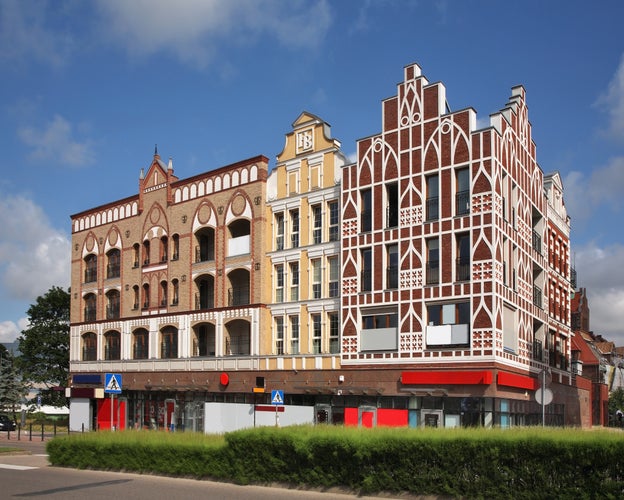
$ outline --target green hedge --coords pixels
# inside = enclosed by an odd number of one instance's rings
[[[359,429],[327,426],[306,427],[260,428],[229,433],[224,436],[206,436],[199,434],[132,431],[109,433],[95,433],[57,438],[48,443],[49,460],[53,465],[164,474],[189,477],[223,479],[243,484],[254,483],[264,484],[277,482],[306,487],[344,487],[360,493],[391,492],[473,498],[621,498],[624,494],[624,437],[621,432],[605,431],[554,430],[537,428],[506,430],[488,429],[466,430]]]

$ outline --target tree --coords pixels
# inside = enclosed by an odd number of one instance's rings
[[[20,354],[17,360],[24,380],[43,387],[40,392],[43,404],[58,406],[67,405],[63,387],[67,385],[69,374],[69,339],[70,293],[59,287],[52,287],[46,294],[37,298],[36,303],[31,305],[27,312],[29,320],[28,328],[22,331],[22,335],[18,339],[18,343]]]
[[[624,390],[622,387],[619,387],[610,393],[608,402],[609,420],[610,424],[620,427],[624,425],[624,412]],[[618,415],[618,411],[620,412]]]
[[[11,411],[15,420],[15,415],[29,391],[27,383],[23,381],[21,375],[18,371],[12,355],[8,352],[4,346],[1,346],[0,353],[0,408]]]

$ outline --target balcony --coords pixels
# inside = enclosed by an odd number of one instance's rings
[[[363,329],[361,332],[361,351],[393,351],[398,349],[398,330],[395,326],[390,328],[383,328]]]
[[[195,310],[203,310],[210,309],[214,308],[214,294],[200,293],[195,293]],[[177,305],[177,299],[174,299],[175,304],[171,305]]]
[[[543,307],[542,296],[542,292],[541,288],[535,285],[533,287],[533,304],[538,307],[541,308]]]
[[[542,239],[538,232],[536,230],[532,230],[532,246],[533,250],[540,254],[542,253]]]
[[[467,324],[447,324],[445,325],[428,325],[426,328],[426,342],[427,346],[467,345],[469,342],[469,329]]]
[[[250,253],[250,235],[241,235],[243,236],[233,237],[228,240],[228,256],[232,256],[248,254]]]
[[[206,245],[195,246],[195,263],[210,261],[214,261],[214,247]]]

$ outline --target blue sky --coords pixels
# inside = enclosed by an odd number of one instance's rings
[[[3,173],[0,180],[0,342],[11,342],[24,329],[27,307],[52,286],[69,286],[70,214],[137,193],[139,170],[150,165],[155,143],[162,158],[172,157],[176,173],[181,179],[263,153],[274,163],[292,123],[304,109],[327,120],[347,155],[354,156],[356,140],[381,131],[381,100],[395,93],[405,65],[417,62],[430,82],[443,81],[451,110],[475,107],[480,124],[505,105],[514,85],[525,85],[539,164],[545,172],[559,171],[564,181],[566,207],[573,223],[572,243],[579,284],[589,290],[592,330],[624,346],[624,236],[622,228],[624,173],[624,1],[589,2],[573,0],[528,1],[254,0],[135,0],[69,1],[0,0],[0,151]]]

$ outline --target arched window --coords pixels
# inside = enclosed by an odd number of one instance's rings
[[[200,310],[214,308],[214,276],[206,274],[200,276],[195,280],[196,286],[195,305],[195,309]]]
[[[147,283],[143,285],[142,307],[142,309],[148,309],[150,306],[150,290],[149,283],[148,285]]]
[[[178,260],[179,258],[179,235],[175,233],[172,237],[172,255],[171,260]]]
[[[205,227],[198,230],[195,234],[196,241],[195,254],[195,262],[213,261],[215,257],[215,230],[209,227]]]
[[[93,254],[89,254],[84,258],[85,266],[85,277],[84,282],[86,283],[93,282],[97,281],[97,255]]]
[[[91,322],[96,321],[96,295],[92,293],[85,295],[84,299],[84,322]]]
[[[95,333],[90,332],[82,335],[82,361],[97,361],[97,337]]]
[[[138,268],[140,264],[140,252],[141,248],[139,244],[135,243],[133,246],[133,268]]]
[[[105,360],[120,360],[120,332],[116,331],[110,331],[105,334]]]
[[[172,300],[171,305],[178,305],[179,301],[179,282],[177,279],[173,279],[175,280],[172,280]]]
[[[168,240],[167,236],[163,236],[160,240],[160,262],[162,263],[167,261],[168,259]]]
[[[243,219],[238,219],[229,224],[228,228],[229,230],[228,251],[228,256],[250,254],[250,224],[249,220]]]
[[[133,359],[147,359],[149,352],[148,345],[149,347],[149,333],[146,329],[140,328],[135,330],[133,334]]]
[[[118,319],[120,316],[120,294],[118,290],[111,290],[106,293],[107,302],[106,311],[106,319]]]
[[[192,355],[198,357],[215,356],[215,325],[208,323],[201,323],[193,327],[193,344]]]
[[[235,356],[250,354],[250,324],[248,321],[237,319],[226,324],[225,347],[225,354]]]
[[[250,272],[246,269],[236,269],[228,274],[228,278],[230,286],[228,290],[228,306],[235,306],[246,305],[250,303]]]
[[[146,239],[143,243],[143,252],[142,256],[143,260],[143,266],[146,266],[150,264],[150,242]]]
[[[116,278],[120,278],[120,267],[121,255],[120,250],[115,248],[110,250],[107,255],[107,279]]]
[[[178,354],[178,332],[176,327],[170,326],[166,326],[161,331],[161,350],[160,354],[162,359],[166,359],[177,358]]]
[[[138,310],[139,308],[140,299],[139,292],[139,286],[134,284],[133,289],[133,310]]]
[[[167,281],[162,281],[160,284],[160,305],[161,307],[165,307],[167,306],[168,298],[168,286]]]

